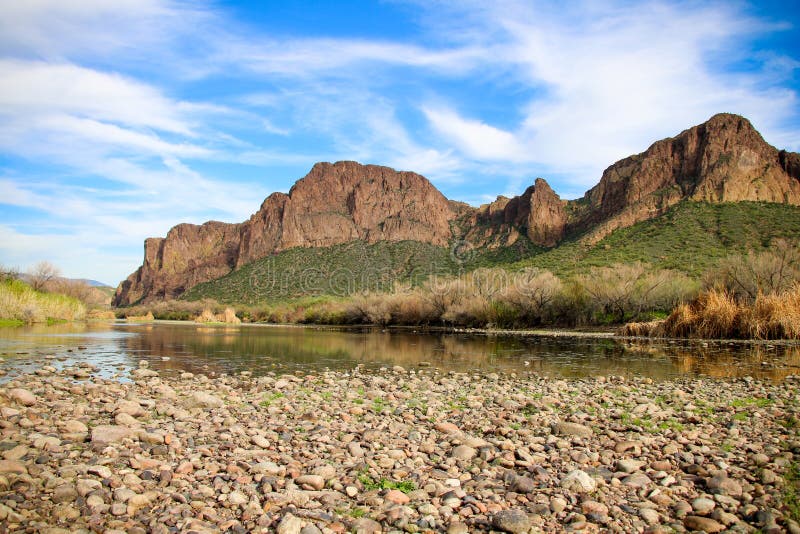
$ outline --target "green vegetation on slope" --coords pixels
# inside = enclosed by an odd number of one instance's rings
[[[291,299],[316,295],[349,295],[357,292],[390,290],[396,282],[409,282],[414,286],[433,275],[451,275],[458,271],[459,263],[449,249],[419,242],[406,241],[402,242],[382,242],[370,245],[358,241],[324,248],[294,248],[250,263],[219,279],[196,286],[183,295],[183,300],[197,300],[210,298],[222,303],[250,304],[268,301]]]
[[[679,270],[697,278],[730,254],[764,249],[776,238],[796,239],[800,234],[800,207],[760,202],[744,202],[715,204],[685,201],[675,206],[662,216],[614,232],[596,244],[591,246],[575,241],[566,242],[550,251],[513,263],[510,268],[537,267],[550,270],[561,276],[583,271],[594,266],[606,266],[616,263],[643,262],[659,268]]]
[[[6,278],[0,281],[0,325],[8,326],[12,325],[79,320],[84,318],[86,311],[84,304],[77,299],[62,294],[48,293],[37,291],[20,279]]]
[[[655,268],[679,270],[697,278],[731,254],[764,249],[773,240],[780,237],[795,238],[800,235],[800,208],[781,204],[750,202],[714,204],[685,201],[678,204],[661,217],[618,230],[594,245],[587,245],[574,239],[546,252],[521,238],[520,244],[507,248],[472,251],[455,246],[447,248],[411,241],[370,244],[355,242],[324,248],[295,248],[253,262],[219,279],[196,286],[183,295],[182,300],[213,299],[222,304],[255,304],[324,295],[345,296],[356,293],[389,291],[398,281],[416,287],[432,275],[452,276],[481,267],[505,266],[515,270],[527,267],[547,269],[560,276],[569,276],[596,267],[643,262]]]

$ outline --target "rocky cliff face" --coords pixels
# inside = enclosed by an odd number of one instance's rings
[[[174,227],[165,238],[146,239],[144,264],[118,287],[113,303],[117,305],[175,297],[192,286],[221,276],[246,263],[292,247],[324,247],[356,240],[369,242],[411,240],[446,246],[456,237],[478,247],[495,248],[514,245],[523,235],[536,245],[554,247],[569,234],[594,243],[617,229],[657,216],[684,199],[712,202],[763,201],[800,205],[800,154],[780,151],[767,144],[747,120],[737,115],[721,114],[672,138],[654,143],[647,151],[619,161],[605,170],[598,184],[577,201],[564,201],[540,178],[520,196],[512,198],[499,197],[495,202],[476,208],[447,200],[427,179],[417,174],[353,162],[319,163],[288,192],[271,194],[249,220],[240,224],[210,222],[199,226],[184,224]],[[452,227],[460,230],[453,236]]]
[[[322,247],[358,240],[368,242],[414,240],[446,247],[451,238],[450,221],[460,212],[427,179],[414,173],[397,171],[384,167],[347,162],[319,163],[286,194],[276,193],[269,196],[249,220],[240,224],[209,222],[202,225],[181,224],[171,229],[165,238],[153,238],[145,240],[145,257],[143,265],[117,287],[114,305],[127,305],[135,302],[174,298],[193,286],[225,275],[238,266],[279,251],[294,247]]]
[[[502,246],[512,246],[523,232],[533,243],[545,247],[555,246],[562,237],[567,219],[566,204],[551,188],[544,179],[539,178],[521,195],[510,199],[502,196],[492,203],[484,205],[468,214],[466,220],[460,225],[468,228],[464,239],[475,246],[496,248]]]
[[[713,202],[759,201],[800,204],[800,167],[797,154],[782,152],[767,144],[746,118],[730,114],[718,114],[705,123],[686,130],[675,137],[655,142],[646,152],[621,160],[606,169],[599,183],[574,205],[573,215],[567,226],[569,232],[587,232],[586,240],[596,242],[615,230],[662,214],[670,207],[684,199]]]

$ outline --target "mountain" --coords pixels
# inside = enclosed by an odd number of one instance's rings
[[[446,199],[426,178],[417,174],[353,162],[319,163],[286,194],[274,192],[248,221],[236,225],[213,221],[200,225],[181,224],[171,229],[165,238],[146,239],[144,264],[119,285],[114,298],[115,306],[176,297],[198,284],[219,278],[252,262],[296,247],[319,248],[354,242],[374,243],[414,241],[437,247],[470,247],[478,251],[496,251],[499,258],[506,249],[532,250],[555,247],[567,239],[593,245],[616,230],[658,217],[683,200],[716,203],[754,201],[800,205],[800,154],[780,151],[766,143],[746,118],[730,114],[718,114],[702,124],[651,145],[645,152],[620,160],[605,170],[598,184],[576,201],[563,201],[541,177],[521,195],[513,198],[498,197],[495,202],[476,208]]]

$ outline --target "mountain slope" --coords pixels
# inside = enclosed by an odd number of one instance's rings
[[[224,276],[252,262],[296,247],[323,248],[353,242],[378,243],[411,241],[461,251],[472,248],[480,257],[510,260],[570,241],[593,245],[616,230],[658,217],[682,201],[717,203],[748,201],[800,205],[800,156],[770,147],[746,119],[732,114],[720,114],[673,137],[655,143],[644,152],[619,161],[605,170],[598,184],[576,201],[564,201],[540,178],[520,196],[512,198],[499,197],[495,202],[476,208],[447,200],[428,180],[417,174],[353,162],[319,163],[287,193],[271,194],[248,221],[238,224],[209,222],[199,226],[184,224],[174,227],[165,238],[146,239],[144,264],[116,289],[115,306],[179,296],[192,287]]]

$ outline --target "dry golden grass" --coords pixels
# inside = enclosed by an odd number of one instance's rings
[[[649,330],[640,323],[627,324],[623,331],[629,335],[639,335],[632,332],[641,332],[641,335],[714,339],[800,339],[800,284],[796,284],[790,289],[779,294],[758,295],[752,305],[739,302],[730,294],[724,291],[713,289],[707,291],[690,304],[679,305],[663,323],[662,327]]]
[[[642,322],[633,322],[625,324],[620,332],[622,336],[643,337],[659,337],[663,335],[663,332],[665,320],[654,320],[656,321]]]
[[[152,312],[148,311],[145,315],[129,315],[125,317],[126,321],[131,322],[151,322],[155,320],[155,318]]]
[[[779,295],[759,295],[753,306],[745,311],[742,322],[750,337],[760,339],[800,339],[800,284],[796,284],[792,289]]]
[[[19,321],[27,324],[57,321],[68,321],[81,320],[85,317],[86,311],[85,305],[77,299],[61,294],[46,293],[35,290],[21,280],[7,279],[0,282],[0,318]]]
[[[206,308],[193,320],[198,323],[214,323],[237,324],[241,323],[241,320],[237,317],[234,308],[227,307],[222,313],[214,314],[212,310],[207,308]]]

